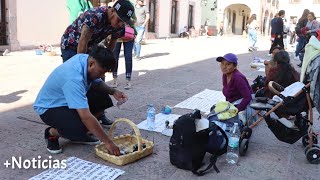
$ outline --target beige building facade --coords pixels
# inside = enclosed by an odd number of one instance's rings
[[[279,4],[279,0],[201,0],[202,12],[202,18],[201,22],[204,26],[205,23],[214,28],[218,31],[219,27],[223,24],[223,28],[225,33],[230,34],[234,34],[241,35],[245,29],[248,20],[252,14],[257,14],[257,20],[260,26],[260,32],[263,34],[268,31],[270,24],[270,20],[278,10]]]
[[[60,39],[64,31],[69,24],[69,15],[66,6],[66,0],[45,0],[45,4],[43,0],[1,0],[0,7],[1,11],[0,16],[0,50],[8,49],[13,51],[38,46],[41,44],[49,44],[56,45],[60,43]],[[196,31],[200,29],[201,23],[201,5],[199,0],[145,0],[146,5],[150,11],[150,21],[148,25],[148,30],[146,34],[146,38],[158,38],[177,37],[184,26],[195,27]],[[97,6],[99,4],[97,0],[92,0],[93,4]],[[135,0],[130,0],[134,3],[135,3]]]
[[[0,40],[0,50],[6,49],[6,48],[12,51],[18,50],[30,47],[37,46],[44,43],[49,44],[59,44],[61,36],[68,25],[68,13],[66,9],[65,0],[46,0],[45,3],[41,0],[1,0],[1,12],[2,16],[0,26],[1,32],[0,38],[3,40]]]
[[[303,12],[304,9],[308,9],[312,12],[314,12],[317,18],[318,22],[320,18],[320,10],[319,12],[320,6],[320,0],[280,0],[280,4],[279,5],[280,9],[284,9],[286,12],[286,19],[288,20],[293,19],[298,20],[301,16]]]

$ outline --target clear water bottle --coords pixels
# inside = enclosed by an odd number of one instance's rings
[[[148,129],[153,130],[155,129],[155,114],[156,112],[154,107],[153,104],[150,104],[147,111],[147,123]]]
[[[238,123],[234,123],[234,124],[230,133],[228,145],[228,147],[226,159],[229,164],[236,164],[238,162],[239,152],[238,148],[239,146],[240,132],[239,128]]]

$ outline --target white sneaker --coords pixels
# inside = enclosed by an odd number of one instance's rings
[[[126,83],[126,84],[124,88],[125,89],[127,90],[131,89],[131,83],[128,79]]]
[[[299,57],[300,56],[296,56],[295,55],[294,60],[300,60]]]
[[[273,54],[268,54],[269,57],[273,56],[271,55]]]
[[[111,83],[110,87],[115,88],[119,87],[118,86],[117,80],[118,79],[114,78],[112,84]]]

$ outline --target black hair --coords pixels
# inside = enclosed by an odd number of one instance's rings
[[[309,12],[310,15],[313,16],[314,20],[316,19],[314,12]]]
[[[116,61],[114,55],[112,50],[111,52],[111,50],[101,46],[96,46],[98,45],[94,46],[90,49],[89,56],[90,56],[95,59],[100,66],[108,72],[111,72],[115,67]]]
[[[281,50],[275,54],[273,59],[275,62],[282,63],[290,63],[290,57],[287,51],[283,50]]]
[[[280,10],[278,14],[280,15],[278,16],[281,16],[285,14],[285,11],[284,10]]]
[[[308,15],[310,12],[310,10],[309,9],[305,9],[303,12],[303,13],[299,19],[298,22],[300,24],[302,24],[304,20],[306,20]]]

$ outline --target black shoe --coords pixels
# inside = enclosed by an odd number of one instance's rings
[[[51,136],[49,132],[49,131],[51,128],[52,127],[48,127],[45,131],[45,137],[44,137],[46,141],[48,153],[49,152],[53,154],[58,154],[62,152],[62,150],[59,144],[59,140],[58,142],[59,137],[57,136]]]
[[[301,63],[296,66],[301,67],[302,67],[302,63]]]
[[[104,114],[102,115],[97,118],[100,124],[110,126],[108,125],[112,125],[113,121],[109,119],[104,115],[106,114]]]
[[[102,142],[98,139],[92,136],[87,135],[87,136],[80,140],[74,140],[76,141],[71,140],[72,143],[84,144],[89,145],[96,145],[101,143]]]

